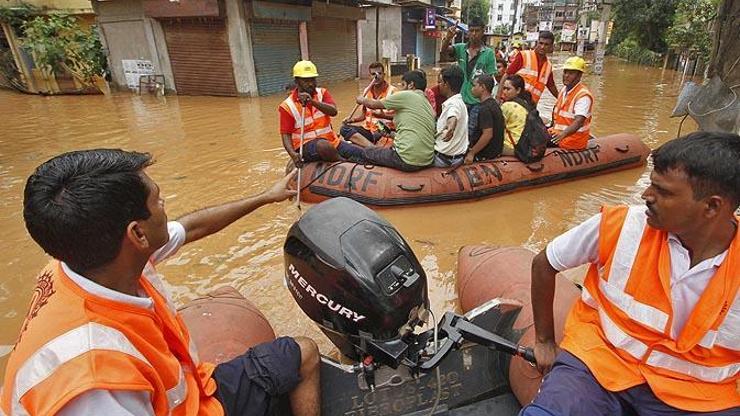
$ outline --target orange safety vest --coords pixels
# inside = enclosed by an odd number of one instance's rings
[[[387,119],[379,119],[375,117],[374,112],[375,110],[365,108],[365,116],[364,127],[368,130],[373,132],[378,131],[377,121],[381,120],[391,129],[396,128],[392,121]],[[372,99],[379,100],[383,99],[390,95],[394,94],[396,92],[396,88],[388,82],[386,89],[385,89],[376,96],[371,88],[368,93],[370,94]],[[393,111],[381,110],[386,114],[392,115]]]
[[[552,71],[552,67],[549,60],[545,60],[541,71],[538,71],[538,59],[535,52],[532,50],[520,51],[522,56],[523,64],[522,68],[517,73],[525,80],[525,89],[531,93],[534,103],[537,104],[547,84],[550,75]]]
[[[148,263],[139,281],[142,288],[153,301],[153,310],[99,297],[83,290],[66,275],[59,261],[52,261],[40,274],[31,306],[7,366],[0,404],[0,414],[11,416],[22,415],[53,415],[80,394],[96,389],[149,392],[155,415],[195,415],[222,416],[225,412],[215,397],[216,383],[211,377],[215,365],[200,362],[186,326],[168,298],[153,266]],[[102,415],[106,409],[99,409]]]
[[[671,338],[672,312],[670,293],[671,266],[667,232],[647,226],[644,206],[603,208],[599,234],[599,266],[592,264],[585,279],[582,296],[572,308],[567,319],[561,347],[576,356],[586,364],[601,386],[610,391],[620,391],[646,382],[660,400],[674,407],[691,412],[719,411],[740,405],[740,395],[736,389],[740,367],[740,303],[738,296],[740,277],[740,232],[735,235],[725,259],[714,274],[676,339]]]
[[[331,125],[331,118],[316,108],[310,105],[306,107],[305,116],[305,121],[301,117],[303,106],[297,98],[297,90],[294,90],[279,106],[292,115],[294,120],[294,128],[291,135],[293,150],[299,150],[301,141],[301,126],[303,126],[304,132],[303,144],[319,138],[328,140],[335,148],[341,143],[338,137],[334,132]],[[319,102],[323,101],[323,96],[326,90],[318,87],[314,99]]]
[[[568,92],[566,97],[566,88],[561,89],[553,109],[552,118],[554,124],[552,129],[555,134],[559,134],[575,121],[575,105],[578,99],[585,97],[590,97],[590,105],[583,126],[575,132],[561,140],[558,144],[558,147],[571,150],[586,149],[590,135],[590,129],[594,99],[593,95],[583,83],[580,82]]]

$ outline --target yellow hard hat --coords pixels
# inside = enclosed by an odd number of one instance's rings
[[[318,77],[317,67],[311,61],[303,60],[296,63],[293,68],[293,77],[302,78],[313,78]]]
[[[578,56],[569,57],[565,62],[563,69],[566,70],[575,70],[584,73],[586,68],[586,63],[584,59]]]

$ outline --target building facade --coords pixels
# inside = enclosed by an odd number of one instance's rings
[[[365,12],[351,1],[313,2],[309,0],[283,1],[211,0],[181,0],[177,3],[166,0],[94,0],[93,4],[108,57],[113,84],[121,88],[134,87],[139,76],[151,73],[164,76],[166,88],[179,94],[192,95],[257,96],[284,91],[292,82],[292,65],[300,59],[311,59],[318,65],[323,83],[355,78],[361,65],[362,47],[358,21],[365,19]]]

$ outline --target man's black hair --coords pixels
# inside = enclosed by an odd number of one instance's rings
[[[383,70],[385,69],[383,64],[381,62],[377,62],[377,61],[371,63],[368,68],[370,70],[374,68],[378,68]]]
[[[131,221],[149,218],[150,213],[147,207],[148,188],[141,175],[142,170],[152,163],[152,155],[113,149],[98,149],[69,152],[55,157],[41,164],[28,179],[24,191],[24,220],[29,234],[49,255],[68,264],[75,271],[81,273],[106,265],[118,255],[128,225]]]
[[[480,17],[476,16],[472,17],[468,23],[468,28],[477,27],[485,28],[486,24]]]
[[[710,132],[695,132],[667,142],[652,152],[652,158],[655,171],[663,173],[671,169],[682,169],[688,177],[692,188],[694,199],[698,200],[713,195],[720,195],[728,198],[733,204],[735,210],[740,204],[740,136],[728,133]]]
[[[413,82],[416,89],[423,91],[426,89],[427,83],[426,79],[421,71],[415,70],[411,70],[403,74],[402,80],[408,84]]]
[[[443,81],[448,84],[452,92],[456,94],[460,92],[462,86],[464,81],[464,74],[461,68],[457,65],[452,65],[442,70],[441,75]]]
[[[488,74],[484,73],[475,78],[475,82],[476,82],[481,85],[490,93],[491,93],[495,85],[495,82],[492,76]]]
[[[538,39],[549,39],[554,45],[555,39],[555,38],[554,34],[550,31],[540,31],[539,34]]]

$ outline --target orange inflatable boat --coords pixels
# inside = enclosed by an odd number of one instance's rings
[[[318,202],[332,197],[345,196],[367,205],[380,206],[391,206],[480,199],[506,192],[641,166],[645,163],[650,150],[637,136],[629,134],[616,134],[590,140],[588,149],[573,151],[554,148],[549,150],[541,162],[527,165],[512,157],[502,157],[488,161],[478,162],[453,169],[447,168],[430,168],[410,174],[390,168],[346,162],[325,163],[321,162],[307,164],[302,170],[301,199],[307,202]]]
[[[534,324],[531,305],[530,291],[531,285],[531,266],[535,253],[527,249],[519,247],[499,248],[481,245],[463,247],[458,254],[458,268],[456,283],[460,306],[465,313],[494,298],[510,299],[520,302],[523,306],[511,329],[511,334],[517,334],[519,338],[511,340],[527,347],[534,347]],[[525,404],[531,402],[539,388],[541,377],[537,369],[518,357],[506,357],[509,361],[508,365],[509,386],[520,403]],[[580,291],[572,281],[559,274],[557,279],[553,310],[557,343],[561,341],[565,321],[571,306],[580,295]]]

